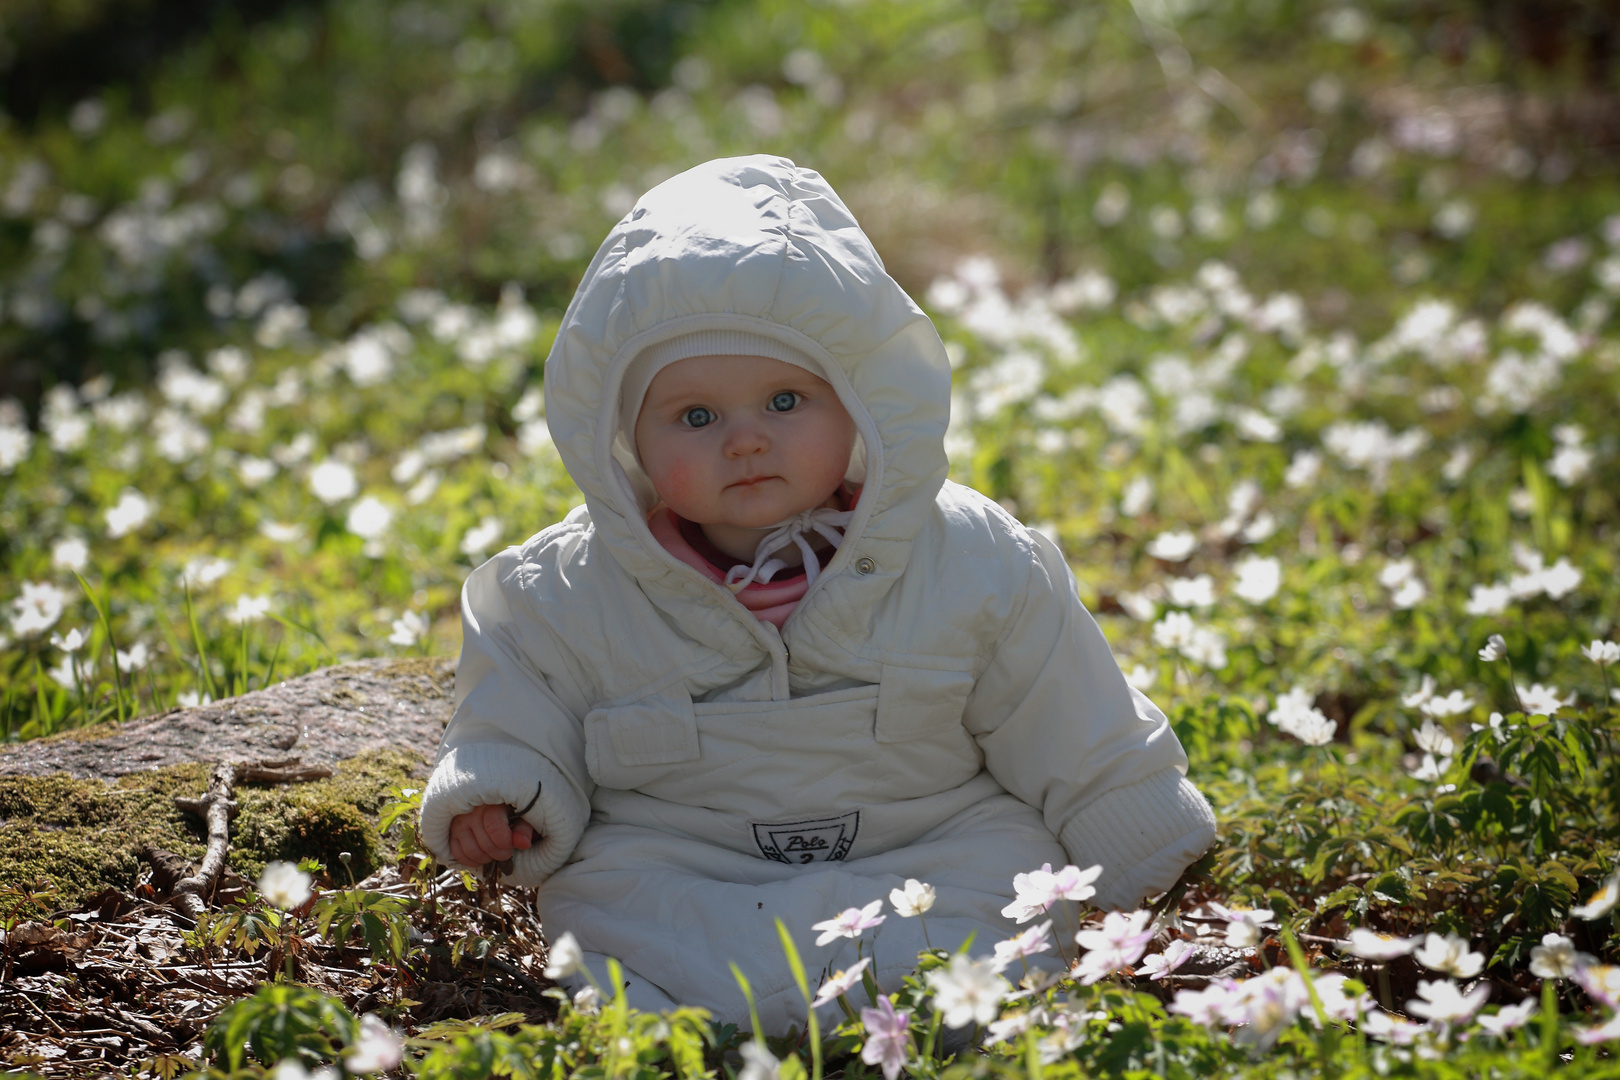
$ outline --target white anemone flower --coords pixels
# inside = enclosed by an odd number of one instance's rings
[[[391,621],[391,633],[388,639],[390,643],[400,647],[412,647],[424,637],[429,628],[428,620],[418,612],[407,610],[398,618]]]
[[[126,488],[121,492],[118,502],[106,511],[104,516],[107,524],[107,535],[113,539],[119,539],[141,528],[150,520],[152,513],[152,503],[139,492],[131,488]]]
[[[1590,644],[1581,648],[1581,654],[1591,661],[1601,666],[1620,664],[1620,643],[1609,641],[1594,639]]]
[[[1435,697],[1423,704],[1422,710],[1427,716],[1439,719],[1462,714],[1473,708],[1476,700],[1467,696],[1461,691],[1453,691],[1446,695]]]
[[[1414,738],[1420,749],[1437,757],[1450,757],[1455,749],[1454,739],[1431,719],[1426,719]]]
[[[913,878],[907,878],[903,888],[892,889],[889,899],[897,915],[908,918],[922,915],[931,909],[935,903],[936,895],[934,887]]]
[[[1456,982],[1448,980],[1419,980],[1417,988],[1418,998],[1408,1002],[1407,1011],[1424,1019],[1449,1024],[1463,1023],[1473,1017],[1488,998],[1490,990],[1489,984],[1481,983],[1464,995]]]
[[[128,651],[120,649],[116,650],[116,662],[120,671],[127,674],[142,670],[149,664],[151,656],[150,650],[146,643],[138,641],[134,643]]]
[[[81,537],[69,536],[57,540],[52,547],[52,564],[57,567],[77,572],[84,570],[89,558],[89,547]]]
[[[1000,1004],[1009,991],[1008,984],[996,970],[994,961],[989,959],[972,959],[959,953],[952,956],[947,966],[929,971],[925,979],[935,996],[935,1007],[942,1013],[944,1025],[955,1030],[971,1023],[988,1024],[998,1017]]]
[[[998,971],[1003,970],[1016,960],[1050,950],[1052,942],[1051,938],[1052,920],[1047,920],[1026,930],[1012,938],[995,944],[994,949],[994,960]]]
[[[57,634],[52,634],[50,641],[52,646],[69,654],[76,654],[88,643],[89,637],[81,628],[75,627],[65,635]]]
[[[817,992],[811,1006],[818,1008],[832,1001],[846,993],[861,982],[862,973],[870,963],[871,957],[865,957],[849,968],[830,974]]]
[[[1620,966],[1593,964],[1580,969],[1574,974],[1574,979],[1588,995],[1609,1008],[1620,1010]]]
[[[1418,962],[1429,969],[1463,979],[1472,978],[1482,970],[1485,958],[1482,954],[1471,950],[1468,940],[1449,934],[1442,936],[1431,932],[1425,935],[1423,944],[1412,954]]]
[[[482,557],[489,547],[499,541],[504,529],[503,521],[491,516],[485,516],[477,525],[469,529],[464,535],[459,546],[460,553],[475,558]]]
[[[1562,708],[1573,703],[1573,694],[1566,698],[1560,697],[1556,687],[1533,682],[1530,687],[1516,686],[1520,703],[1527,714],[1553,716]]]
[[[1264,939],[1266,929],[1277,924],[1276,916],[1267,909],[1231,909],[1217,903],[1212,903],[1208,906],[1214,914],[1227,922],[1226,943],[1230,948],[1246,951],[1257,947]]]
[[[1481,1015],[1476,1018],[1476,1024],[1487,1033],[1500,1038],[1509,1032],[1524,1026],[1536,1011],[1537,1005],[1535,999],[1527,998],[1517,1005],[1501,1007],[1495,1015]]]
[[[1054,873],[1050,863],[1045,863],[1039,870],[1016,874],[1014,880],[1015,900],[1001,910],[1002,915],[1022,924],[1041,915],[1060,899],[1083,902],[1095,894],[1094,883],[1103,871],[1099,864],[1082,870],[1071,864]]]
[[[1234,985],[1230,979],[1213,983],[1202,989],[1179,989],[1169,1007],[1170,1012],[1185,1017],[1194,1023],[1209,1028],[1224,1025]]]
[[[227,619],[234,624],[240,625],[260,621],[268,612],[271,605],[271,599],[269,595],[254,597],[245,595],[238,598],[234,606],[225,613]]]
[[[1214,606],[1216,602],[1213,577],[1208,574],[1201,574],[1191,578],[1173,578],[1167,584],[1168,602],[1176,607],[1193,608],[1209,608]]]
[[[1271,600],[1280,591],[1281,579],[1281,562],[1276,558],[1261,556],[1247,556],[1234,564],[1236,579],[1232,587],[1233,594],[1252,604],[1259,605]]]
[[[1481,660],[1490,663],[1498,662],[1506,657],[1507,649],[1504,637],[1500,634],[1492,634],[1487,639],[1485,646],[1478,650],[1478,655]]]
[[[1150,925],[1152,915],[1151,911],[1140,910],[1127,913],[1112,911],[1105,915],[1103,927],[1098,930],[1082,930],[1076,936],[1076,942],[1087,951],[1075,967],[1082,985],[1091,985],[1121,969],[1134,965],[1141,957],[1152,936]]]
[[[1547,979],[1570,978],[1580,969],[1595,963],[1595,958],[1588,954],[1576,950],[1570,938],[1554,933],[1549,933],[1543,936],[1541,944],[1531,950],[1530,972],[1540,978]]]
[[[1181,562],[1187,560],[1197,549],[1199,541],[1196,535],[1188,531],[1167,531],[1157,535],[1150,541],[1145,550],[1151,557],[1168,562]]]
[[[363,539],[372,541],[379,540],[387,533],[394,516],[394,510],[374,495],[367,495],[359,500],[351,507],[346,519],[346,527],[348,531]]]
[[[1511,587],[1506,584],[1476,584],[1471,587],[1470,597],[1465,606],[1465,613],[1471,616],[1492,616],[1500,614],[1506,609],[1513,597]]]
[[[266,902],[282,910],[291,910],[299,907],[307,901],[311,895],[313,880],[311,875],[301,870],[293,862],[273,861],[266,866],[257,883],[257,890]]]
[[[316,466],[309,474],[309,485],[312,492],[324,505],[331,506],[354,497],[359,491],[358,479],[353,469],[341,461],[327,460]]]
[[[833,918],[812,925],[811,929],[821,931],[816,941],[817,947],[823,947],[840,937],[856,939],[867,929],[874,928],[886,920],[886,916],[880,915],[882,900],[875,900],[861,908],[849,907]]]
[[[739,1051],[744,1063],[738,1074],[738,1080],[778,1080],[781,1062],[771,1054],[763,1042],[753,1040],[744,1044]]]
[[[1238,1043],[1263,1051],[1270,1048],[1283,1031],[1293,1024],[1302,1010],[1309,1005],[1309,993],[1298,973],[1286,967],[1274,967],[1262,975],[1242,982],[1228,1004],[1226,1020],[1241,1026],[1234,1038]]]
[[[1420,1036],[1429,1030],[1427,1025],[1414,1023],[1378,1009],[1369,1013],[1360,1024],[1361,1031],[1371,1037],[1400,1046],[1410,1045]]]
[[[1378,961],[1389,961],[1401,956],[1410,955],[1419,943],[1419,939],[1400,937],[1381,933],[1365,928],[1355,928],[1350,931],[1344,951],[1363,959]]]
[[[1601,918],[1615,908],[1620,899],[1620,872],[1616,872],[1608,878],[1600,889],[1584,904],[1572,908],[1571,914],[1588,921]]]
[[[25,639],[39,636],[56,624],[63,612],[69,596],[64,591],[50,582],[22,582],[21,595],[11,601],[13,612],[11,619],[12,632]]]
[[[1421,677],[1419,689],[1410,694],[1402,695],[1402,705],[1408,708],[1419,708],[1426,704],[1433,697],[1436,686],[1435,679],[1431,675],[1425,674]]]
[[[376,1016],[369,1014],[361,1018],[359,1037],[344,1057],[344,1063],[348,1072],[358,1075],[387,1071],[397,1066],[403,1058],[404,1044],[400,1036],[385,1022]]]
[[[565,932],[548,948],[547,962],[542,974],[555,981],[571,976],[584,967],[584,953],[577,940],[571,932]]]
[[[1160,981],[1168,977],[1181,967],[1194,955],[1195,947],[1191,942],[1183,939],[1178,939],[1169,943],[1161,953],[1149,955],[1140,962],[1139,971],[1148,975],[1151,980]]]

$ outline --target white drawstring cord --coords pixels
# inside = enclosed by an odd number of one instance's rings
[[[726,574],[725,585],[735,594],[755,581],[767,582],[787,565],[784,561],[769,557],[776,552],[796,544],[802,553],[807,585],[813,585],[821,569],[814,551],[804,534],[812,530],[827,540],[835,549],[841,545],[843,536],[838,527],[847,526],[853,517],[853,511],[841,511],[823,507],[803,512],[778,525],[759,542],[752,567],[735,566]]]

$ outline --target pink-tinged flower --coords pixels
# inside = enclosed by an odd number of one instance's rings
[[[1161,981],[1181,967],[1191,958],[1195,951],[1194,945],[1189,941],[1178,939],[1170,943],[1161,953],[1148,956],[1141,963],[1140,970],[1148,975],[1152,981]]]
[[[1414,951],[1413,956],[1421,964],[1431,970],[1464,979],[1475,977],[1484,966],[1484,955],[1470,950],[1468,941],[1454,935],[1442,936],[1429,932],[1425,937],[1423,945]]]
[[[1588,995],[1612,1009],[1620,1009],[1620,966],[1610,965],[1590,965],[1580,969],[1574,974],[1574,979]]]
[[[1227,921],[1226,942],[1229,947],[1240,950],[1248,950],[1256,947],[1264,940],[1266,927],[1276,926],[1276,918],[1271,912],[1263,909],[1230,909],[1212,901],[1208,906],[1217,917]]]
[[[1542,939],[1541,945],[1534,947],[1531,952],[1530,972],[1541,979],[1571,978],[1579,969],[1595,962],[1595,958],[1590,955],[1577,951],[1572,940],[1556,933],[1547,933]]]
[[[1223,1025],[1234,985],[1229,979],[1218,983],[1213,983],[1201,990],[1179,989],[1169,1007],[1170,1012],[1186,1017],[1193,1022],[1209,1028]]]
[[[1489,996],[1490,985],[1482,983],[1465,995],[1454,981],[1448,980],[1419,980],[1417,990],[1419,997],[1408,1002],[1408,1011],[1416,1016],[1449,1024],[1466,1022],[1478,1012]]]
[[[1093,883],[1103,873],[1100,865],[1081,870],[1071,865],[1055,873],[1048,862],[1038,870],[1016,875],[1013,882],[1016,894],[1015,900],[1001,911],[1003,916],[1014,919],[1019,924],[1027,922],[1043,914],[1061,898],[1083,902],[1095,894]]]
[[[861,982],[861,975],[871,962],[869,958],[863,958],[849,968],[830,975],[820,988],[812,1004],[816,1008],[828,1003],[845,994],[852,988]]]
[[[1088,950],[1078,963],[1076,970],[1082,985],[1091,985],[1123,968],[1133,965],[1141,956],[1152,936],[1149,926],[1153,915],[1150,911],[1140,910],[1128,913],[1110,912],[1105,916],[1102,929],[1082,931],[1076,935],[1076,943]]]
[[[386,1071],[398,1065],[402,1059],[404,1047],[402,1039],[383,1021],[374,1015],[369,1014],[361,1018],[359,1037],[343,1060],[349,1073],[362,1074]]]
[[[1327,1019],[1353,1022],[1373,1008],[1373,1000],[1370,995],[1363,993],[1353,997],[1346,994],[1345,985],[1349,980],[1347,976],[1334,972],[1313,979],[1313,983]]]
[[[1241,1025],[1234,1037],[1236,1042],[1264,1051],[1272,1046],[1283,1031],[1295,1021],[1304,1007],[1309,1004],[1309,995],[1300,976],[1290,969],[1278,967],[1238,985],[1239,989],[1229,998],[1226,1013],[1227,1022]]]
[[[1612,911],[1620,900],[1620,871],[1609,877],[1600,889],[1590,898],[1586,904],[1577,906],[1571,909],[1571,914],[1588,921],[1598,919]]]
[[[1366,1016],[1360,1025],[1360,1030],[1368,1036],[1397,1045],[1404,1046],[1412,1044],[1421,1034],[1428,1030],[1427,1026],[1402,1019],[1382,1011],[1374,1011]]]
[[[928,971],[927,981],[935,996],[935,1008],[942,1013],[945,1026],[955,1029],[971,1023],[987,1024],[996,1018],[1001,1001],[1005,998],[1009,988],[990,959],[973,960],[961,953],[952,956],[947,966]]]
[[[1494,1015],[1481,1015],[1476,1018],[1476,1023],[1489,1034],[1500,1037],[1524,1025],[1536,1011],[1536,1001],[1528,998],[1516,1005],[1503,1007]]]
[[[874,900],[863,908],[848,908],[832,919],[815,924],[811,928],[822,932],[815,943],[818,947],[824,946],[840,937],[855,939],[865,930],[878,926],[885,921],[885,916],[878,914],[882,904],[882,900]]]
[[[1620,1040],[1620,1012],[1602,1025],[1576,1029],[1576,1040],[1584,1045],[1594,1045],[1605,1042]]]
[[[866,1032],[866,1039],[861,1052],[862,1061],[868,1065],[879,1064],[886,1080],[893,1080],[902,1070],[910,1051],[909,1024],[912,1013],[908,1010],[897,1010],[886,996],[879,998],[876,1008],[862,1008],[861,1019]]]
[[[1357,928],[1350,931],[1347,942],[1342,950],[1363,959],[1375,961],[1387,961],[1410,954],[1418,947],[1419,939],[1394,936],[1381,933],[1365,928]]]
[[[997,943],[994,947],[994,961],[999,971],[1011,965],[1013,961],[1038,953],[1048,951],[1051,947],[1050,934],[1052,923],[1050,919],[1031,928],[1008,940]]]

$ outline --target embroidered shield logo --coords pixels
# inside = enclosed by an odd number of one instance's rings
[[[784,863],[802,864],[820,861],[839,861],[845,858],[856,836],[859,827],[860,811],[856,810],[838,817],[782,823],[751,823],[756,842],[765,858]]]

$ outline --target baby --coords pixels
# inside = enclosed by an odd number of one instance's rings
[[[465,868],[512,859],[511,882],[533,887],[548,932],[573,931],[598,974],[607,955],[624,963],[631,1003],[651,1009],[701,1004],[723,1022],[749,1022],[731,963],[748,975],[767,1032],[802,1022],[804,1008],[775,936],[781,918],[814,968],[848,966],[854,942],[806,949],[809,926],[918,878],[937,890],[926,924],[932,946],[954,948],[973,933],[982,949],[1016,931],[1004,915],[1014,874],[1048,864],[1102,865],[1096,901],[1126,907],[1167,888],[1214,839],[1213,814],[1184,776],[1186,758],[1161,712],[1125,682],[1058,549],[983,496],[945,480],[951,370],[934,327],[892,279],[843,203],[819,175],[776,157],[712,161],[656,186],[610,234],[585,274],[545,367],[547,418],[560,455],[586,498],[565,520],[474,570],[463,591],[464,638],[453,715],[423,799],[422,839],[442,859]],[[925,943],[917,919],[890,918],[877,932],[876,978],[892,989]]]

